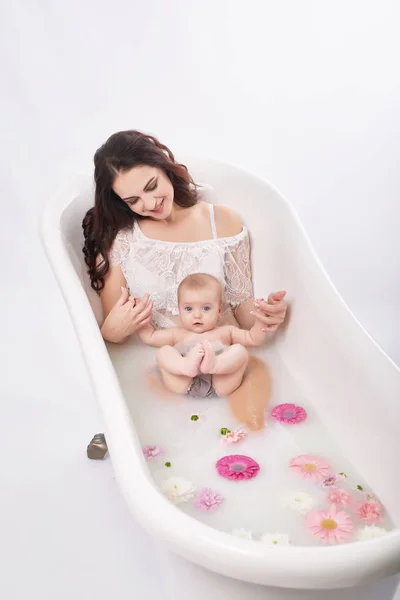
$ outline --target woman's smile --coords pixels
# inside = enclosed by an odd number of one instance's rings
[[[163,198],[161,202],[155,209],[150,211],[150,212],[154,214],[158,214],[162,213],[164,206],[164,202],[165,198]]]

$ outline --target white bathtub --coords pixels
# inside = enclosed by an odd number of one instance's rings
[[[99,299],[90,287],[83,261],[81,223],[84,213],[93,203],[92,180],[83,176],[47,205],[41,224],[42,240],[71,316],[105,423],[105,433],[117,481],[135,518],[175,554],[210,571],[189,567],[194,579],[201,571],[202,592],[192,585],[191,600],[198,597],[216,598],[227,592],[231,598],[278,598],[282,600],[297,598],[384,600],[392,598],[396,581],[383,579],[400,572],[400,528],[381,538],[331,547],[270,547],[237,538],[207,526],[183,513],[165,499],[155,486],[146,465],[126,398],[126,384],[118,378],[125,353],[133,350],[130,343],[111,352],[115,365],[101,336],[98,325],[102,317]],[[206,193],[210,200],[229,205],[239,213],[251,232],[253,272],[256,296],[282,287],[289,291],[290,314],[287,325],[276,335],[272,352],[277,353],[307,398],[311,400],[321,419],[340,440],[340,446],[389,511],[396,526],[400,525],[400,454],[398,441],[400,432],[400,370],[373,341],[350,312],[328,278],[312,248],[300,222],[289,203],[267,182],[234,166],[214,161],[187,158],[186,163],[195,180],[212,186]],[[135,369],[140,369],[140,354],[136,353]],[[180,560],[172,559],[178,574]],[[181,597],[187,597],[186,582]],[[177,591],[172,598],[181,598]]]

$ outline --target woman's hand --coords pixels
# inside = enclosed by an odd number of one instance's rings
[[[269,294],[267,302],[263,299],[256,299],[254,302],[254,310],[251,311],[251,314],[265,325],[262,330],[265,332],[275,332],[281,323],[282,324],[285,318],[287,310],[287,305],[284,299],[287,291],[279,291]]]
[[[122,287],[120,296],[106,318],[101,329],[101,332],[105,340],[116,343],[121,343],[128,337],[150,322],[153,308],[153,301],[147,293],[141,300],[129,295],[126,287]]]

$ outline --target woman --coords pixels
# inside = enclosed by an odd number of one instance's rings
[[[221,322],[238,324],[244,328],[250,328],[256,318],[260,319],[269,333],[275,331],[285,318],[286,308],[283,291],[270,294],[268,301],[254,301],[250,265],[249,237],[238,216],[228,207],[212,205],[201,200],[198,187],[191,178],[186,167],[177,163],[171,151],[154,137],[135,131],[124,131],[113,134],[95,153],[95,206],[89,210],[83,221],[85,241],[83,249],[92,287],[100,294],[104,316],[101,332],[105,340],[120,344],[151,320],[156,327],[163,328],[178,324],[177,287],[184,277],[194,272],[206,272],[224,281],[225,305]],[[264,414],[270,387],[268,373],[260,360],[252,356],[242,385],[229,398],[232,411],[239,420],[255,430],[264,425]]]

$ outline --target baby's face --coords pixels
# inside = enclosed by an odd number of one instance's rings
[[[180,319],[183,327],[188,330],[198,333],[209,331],[215,328],[220,317],[221,305],[221,300],[220,293],[216,286],[208,286],[200,289],[192,289],[188,288],[181,291],[179,301],[179,307]]]

